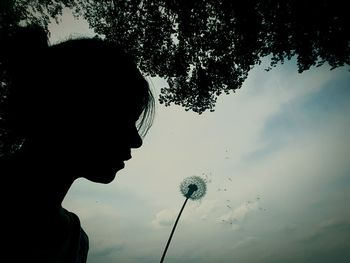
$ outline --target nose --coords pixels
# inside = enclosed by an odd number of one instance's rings
[[[135,129],[132,135],[130,146],[132,148],[139,148],[141,147],[143,143],[142,139],[139,134],[137,130],[138,129]]]

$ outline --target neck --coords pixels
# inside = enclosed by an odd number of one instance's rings
[[[16,200],[20,200],[21,204],[16,203],[16,206],[25,207],[35,207],[40,210],[50,213],[55,213],[61,209],[61,204],[75,179],[72,175],[69,170],[54,164],[60,162],[55,159],[55,162],[51,161],[46,157],[24,157],[19,155],[12,159],[6,166],[4,174],[6,174],[6,185],[15,189]]]
[[[17,242],[16,237],[20,236],[29,237],[31,243],[26,245],[28,249],[37,249],[37,247],[44,247],[53,242],[58,242],[66,236],[69,223],[63,213],[61,204],[71,185],[74,181],[74,178],[68,169],[59,168],[58,161],[54,162],[49,160],[48,156],[39,158],[39,155],[19,155],[4,162],[0,163],[0,173],[3,187],[12,191],[1,191],[2,200],[3,200],[2,210],[4,214],[2,217],[2,224],[6,227],[4,235],[5,240],[10,240],[8,243],[10,247]]]

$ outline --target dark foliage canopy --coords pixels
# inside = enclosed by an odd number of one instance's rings
[[[49,17],[57,17],[62,11],[62,7],[67,6],[74,9],[76,13],[85,17],[97,34],[123,45],[127,51],[134,55],[140,68],[145,74],[166,78],[170,87],[162,88],[159,100],[167,106],[173,103],[183,106],[187,110],[192,110],[199,113],[214,109],[217,96],[240,88],[254,65],[260,64],[262,57],[271,56],[271,66],[266,70],[296,56],[298,69],[300,73],[312,67],[317,67],[327,63],[333,68],[350,65],[350,19],[346,1],[334,0],[268,0],[264,1],[252,0],[239,1],[225,0],[94,0],[66,0],[6,1],[14,4],[11,9],[17,23],[20,20],[35,20],[46,26]]]

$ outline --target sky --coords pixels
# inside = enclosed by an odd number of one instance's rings
[[[199,201],[188,201],[171,242],[165,259],[167,263],[187,262],[192,263],[232,262],[249,263],[297,263],[348,262],[350,255],[350,117],[350,73],[347,68],[330,69],[327,65],[299,74],[294,60],[278,66],[267,73],[264,69],[268,66],[267,59],[261,65],[254,68],[240,90],[235,93],[220,96],[214,112],[209,112],[199,115],[177,106],[166,107],[157,103],[155,120],[141,147],[133,151],[133,158],[126,163],[125,169],[117,173],[116,179],[108,185],[92,183],[82,178],[74,182],[62,205],[79,216],[82,226],[89,236],[90,244],[88,263],[133,262],[159,262],[177,215],[185,199],[179,191],[179,185],[187,177],[195,175],[200,176],[207,182],[207,194]],[[83,19],[75,20],[67,9],[60,24],[51,23],[50,28],[52,45],[73,36],[93,36],[94,33]],[[167,84],[163,79],[147,77],[155,95]]]

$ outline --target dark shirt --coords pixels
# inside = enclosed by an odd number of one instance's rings
[[[45,263],[86,263],[89,246],[88,236],[81,227],[80,221],[77,215],[62,208],[61,213],[65,221],[64,227],[59,229],[46,227],[45,222],[40,216],[36,215],[36,223],[28,224],[26,220],[19,221],[7,214],[2,215],[5,220],[3,220],[3,244],[0,250],[6,262],[22,263],[26,262]]]
[[[84,230],[81,227],[80,221],[77,215],[62,208],[63,213],[67,218],[69,222],[70,233],[61,244],[61,248],[58,250],[57,259],[55,262],[60,263],[86,263],[89,246],[89,242],[88,237]]]

